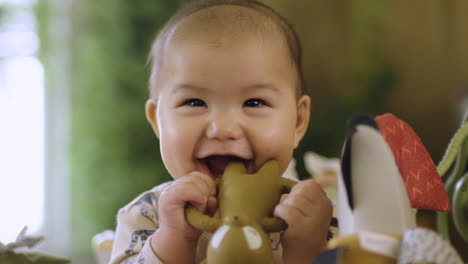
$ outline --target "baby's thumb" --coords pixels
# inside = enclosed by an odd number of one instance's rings
[[[197,209],[199,211],[203,213],[206,209],[207,208],[207,204],[208,198],[206,197],[201,196],[196,199],[188,201],[190,205],[191,205]]]
[[[206,213],[211,216],[213,216],[216,212],[218,208],[218,203],[216,198],[212,196],[209,196],[207,202]]]

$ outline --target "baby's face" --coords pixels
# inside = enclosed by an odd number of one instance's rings
[[[254,172],[266,161],[274,159],[280,163],[282,171],[286,169],[291,159],[293,151],[304,134],[308,123],[310,103],[309,97],[303,96],[298,100],[296,96],[296,72],[286,53],[285,49],[274,43],[257,39],[243,39],[233,44],[219,48],[194,41],[181,41],[173,43],[167,50],[157,91],[157,98],[147,101],[147,116],[159,138],[162,157],[166,167],[172,176],[176,179],[194,171],[199,171],[207,174],[214,178],[219,177],[223,172],[228,162],[232,160],[242,160],[250,172]]]

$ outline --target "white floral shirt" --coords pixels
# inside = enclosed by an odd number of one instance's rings
[[[126,206],[119,210],[117,218],[117,226],[111,258],[110,264],[137,264],[162,263],[154,253],[149,243],[146,243],[158,227],[158,198],[163,190],[173,182],[168,182],[155,187],[149,191],[143,193]],[[199,263],[206,258],[206,251],[211,234],[207,233],[203,233],[200,237],[197,247],[196,263]],[[280,243],[281,233],[271,233],[269,235],[274,255],[275,263],[281,263],[282,249]]]

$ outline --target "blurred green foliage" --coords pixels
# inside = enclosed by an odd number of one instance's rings
[[[70,149],[71,165],[71,195],[72,245],[75,255],[91,255],[91,240],[92,236],[107,229],[114,229],[117,211],[140,193],[170,179],[161,161],[157,140],[145,118],[144,105],[148,95],[147,85],[148,71],[147,58],[151,43],[158,30],[172,13],[181,5],[188,1],[160,0],[149,1],[143,0],[126,1],[122,0],[85,0],[73,2],[72,15],[73,29],[71,33],[72,55],[71,91],[70,95],[71,101],[71,145]],[[48,12],[46,7],[41,7],[40,12],[42,21],[46,21]],[[47,39],[42,42],[44,49],[48,48]],[[43,29],[42,35],[46,35],[46,29]]]
[[[7,16],[8,6],[4,3],[0,3],[0,31],[1,33],[4,26],[5,20]],[[0,53],[0,60],[4,59]]]
[[[328,157],[339,157],[346,135],[347,122],[356,114],[367,114],[375,116],[388,111],[387,99],[395,86],[396,76],[395,68],[387,61],[378,42],[376,35],[381,29],[385,21],[385,12],[388,8],[388,1],[354,0],[346,4],[342,2],[338,5],[332,2],[323,2],[317,1],[303,2],[300,7],[317,12],[325,12],[324,16],[331,16],[326,11],[339,13],[341,17],[316,18],[318,23],[313,26],[303,17],[298,18],[291,16],[290,20],[299,22],[296,28],[299,33],[300,37],[306,37],[303,43],[304,55],[304,69],[306,84],[312,98],[312,109],[308,131],[294,155],[296,160],[296,168],[301,179],[309,177],[310,172],[306,171],[303,157],[305,152],[313,151]],[[324,52],[320,50],[311,50],[310,46],[318,45],[336,37],[343,40],[342,43],[330,43],[328,52],[344,54],[340,57],[324,56],[325,61],[317,60],[317,53]],[[321,29],[321,23],[334,24],[337,30],[333,32]],[[339,66],[326,73],[327,64],[334,64]],[[292,14],[300,12],[294,9]]]
[[[436,133],[443,149],[448,141],[439,135],[451,135],[449,125],[450,104],[448,91],[441,92],[439,83],[452,91],[466,80],[468,66],[460,58],[459,67],[444,60],[444,53],[453,50],[455,55],[466,54],[465,34],[452,33],[460,37],[458,50],[439,44],[437,36],[445,36],[445,31],[423,24],[433,21],[434,25],[442,24],[444,16],[439,17],[438,3],[421,10],[422,2],[357,0],[307,1],[264,0],[286,16],[294,25],[303,41],[305,78],[312,97],[312,112],[309,130],[295,154],[300,178],[308,177],[303,164],[303,153],[312,150],[326,156],[339,156],[345,136],[346,122],[357,113],[379,114],[389,111],[415,126],[415,131],[435,138]],[[189,0],[83,0],[73,1],[71,44],[73,68],[71,77],[71,182],[73,249],[79,253],[90,254],[90,241],[92,236],[106,229],[114,229],[116,212],[140,193],[160,183],[171,179],[162,164],[157,141],[145,119],[144,104],[148,96],[147,85],[149,70],[147,58],[151,43],[158,30],[173,12]],[[51,14],[46,5],[39,5],[41,49],[48,50],[54,35],[45,26]],[[440,110],[433,110],[432,104],[413,104],[442,98]],[[458,72],[460,77],[455,78],[440,69]],[[442,131],[432,129],[438,123],[447,125]],[[454,28],[464,29],[463,16],[459,15],[460,25]],[[428,34],[411,38],[420,31]],[[425,30],[414,25],[418,20]],[[455,4],[451,10],[455,14],[458,9]],[[431,129],[422,129],[426,123]]]
[[[147,58],[151,43],[159,29],[172,13],[189,0],[132,0],[85,0],[74,2],[72,15],[73,29],[71,33],[72,42],[71,109],[71,183],[72,243],[77,255],[90,253],[91,237],[104,229],[115,229],[115,217],[118,209],[128,203],[140,193],[160,183],[171,179],[162,164],[157,141],[145,119],[144,104],[148,96],[147,85],[149,70]],[[363,61],[361,55],[369,56],[369,40],[358,38],[354,50],[358,55],[348,66],[347,76],[351,89],[360,88],[363,95],[352,100],[332,90],[318,102],[313,103],[328,110],[313,116],[313,124],[302,145],[295,153],[301,175],[305,175],[302,160],[303,153],[312,149],[329,156],[339,155],[346,120],[355,112],[364,110],[379,113],[386,90],[380,87],[390,87],[393,74],[378,61]],[[39,5],[38,12],[41,22],[40,32],[42,49],[47,50],[52,39],[45,37],[51,35],[43,25],[47,24],[50,11],[45,5]],[[356,20],[353,26],[365,35],[367,22]]]
[[[6,14],[6,5],[2,3],[0,3],[0,29],[4,21],[4,18]]]

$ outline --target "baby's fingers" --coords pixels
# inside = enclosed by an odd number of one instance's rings
[[[332,207],[329,199],[321,187],[313,180],[305,180],[295,185],[291,192],[280,204],[275,207],[274,215],[284,220],[289,226],[289,233],[300,235],[302,232],[307,231],[311,232],[318,229],[322,229],[328,226],[332,213]]]
[[[183,208],[187,203],[191,203],[195,206],[200,207],[204,211],[208,198],[216,193],[216,187],[214,181],[207,175],[197,172],[192,173],[178,179],[164,190],[160,198],[161,207],[163,206],[169,210],[173,210],[179,208]]]
[[[191,203],[195,206],[204,211],[209,197],[216,195],[216,187],[215,183],[211,177],[207,175],[198,172],[194,172],[184,177],[186,178],[181,181],[186,181],[185,185],[188,187],[187,194],[187,198],[185,201]],[[193,197],[190,200],[189,197]]]
[[[275,209],[275,213],[283,215],[288,218],[296,217],[300,219],[308,216],[313,214],[314,208],[314,203],[302,196],[297,195],[295,196],[290,196],[284,199]],[[276,215],[274,216],[280,217],[280,215]]]
[[[213,216],[218,208],[218,203],[216,198],[214,197],[209,197],[207,201],[207,206],[206,210],[208,215]]]
[[[313,179],[309,179],[297,183],[292,189],[289,195],[289,197],[298,195],[302,196],[310,202],[312,203],[323,200],[324,199],[328,199],[328,198],[325,192],[321,186]]]
[[[293,228],[297,224],[305,220],[305,215],[295,207],[288,204],[282,203],[278,205],[277,205],[274,210],[274,216],[279,218],[283,220],[289,225],[287,229]]]

